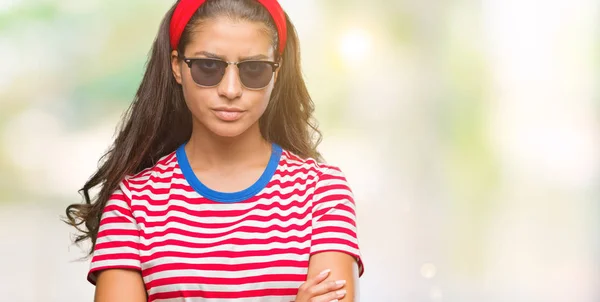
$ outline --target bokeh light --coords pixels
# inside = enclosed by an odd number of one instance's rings
[[[354,63],[363,61],[371,55],[370,53],[372,40],[368,33],[364,30],[358,29],[351,29],[342,36],[340,44],[340,51],[341,55],[348,64],[352,64]]]

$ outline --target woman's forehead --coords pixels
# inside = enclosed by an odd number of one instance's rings
[[[240,20],[234,20],[224,17],[208,19],[196,26],[190,35],[190,41],[186,48],[186,55],[202,52],[206,52],[216,54],[230,60],[238,60],[239,58],[263,55],[273,60],[274,52],[273,42],[265,25],[259,22],[252,22]]]

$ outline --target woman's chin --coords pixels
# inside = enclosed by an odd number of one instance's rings
[[[249,127],[246,127],[240,123],[226,123],[228,124],[213,125],[212,127],[208,127],[210,131],[217,136],[222,137],[230,137],[230,138],[239,136],[248,130]]]

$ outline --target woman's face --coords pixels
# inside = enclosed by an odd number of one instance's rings
[[[267,107],[277,74],[275,74],[266,87],[259,89],[247,89],[240,81],[238,66],[228,65],[220,82],[215,87],[203,87],[196,84],[192,78],[190,67],[184,62],[177,59],[177,51],[172,52],[172,66],[174,75],[178,83],[182,85],[186,103],[194,118],[195,127],[199,126],[219,136],[228,137],[237,137],[250,129],[259,133],[258,121]],[[258,60],[274,61],[274,50],[266,26],[260,23],[244,21],[233,21],[225,17],[217,17],[205,21],[192,32],[189,43],[185,48],[184,58],[216,58],[230,62],[239,62],[251,59]]]

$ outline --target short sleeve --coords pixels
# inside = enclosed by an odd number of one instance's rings
[[[313,228],[312,232],[310,255],[321,252],[330,251],[335,251],[347,253],[355,258],[358,264],[359,272],[360,277],[364,271],[364,267],[360,253],[357,234],[356,213],[356,208],[352,191],[343,173],[338,167],[328,166],[320,172],[315,189],[313,198],[312,221]]]
[[[139,248],[140,238],[140,232],[131,210],[131,203],[130,199],[123,191],[128,191],[122,182],[120,188],[113,193],[106,204],[101,217],[98,235],[94,249],[88,275],[88,281],[95,285],[98,272],[107,269],[129,269],[141,271],[141,265]]]

